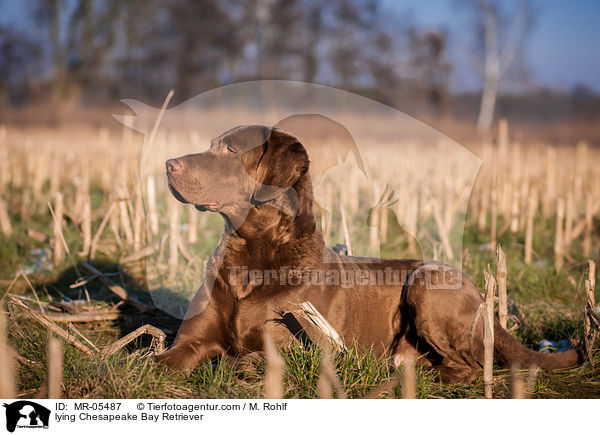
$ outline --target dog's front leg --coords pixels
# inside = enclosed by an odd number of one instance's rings
[[[224,354],[230,346],[229,322],[226,320],[231,317],[228,313],[228,303],[217,296],[211,299],[205,309],[189,318],[190,313],[197,313],[194,299],[178,332],[174,343],[170,349],[156,356],[156,360],[175,370],[191,370],[198,364]]]
[[[155,356],[156,361],[167,366],[171,369],[179,371],[191,371],[195,366],[204,361],[208,361],[214,357],[221,355],[225,352],[224,348],[216,343],[212,343],[208,345],[199,341],[179,343],[175,345],[168,350]]]

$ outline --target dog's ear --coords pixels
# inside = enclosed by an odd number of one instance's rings
[[[297,182],[299,178],[307,172],[309,167],[309,162],[308,155],[304,147],[297,139],[292,136],[275,129],[273,129],[269,138],[264,145],[265,149],[259,162],[257,172],[257,184],[252,199],[253,203],[258,204],[267,202],[276,198]]]

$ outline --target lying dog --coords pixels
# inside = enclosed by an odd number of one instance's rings
[[[279,129],[262,126],[241,126],[226,132],[212,141],[210,149],[205,152],[168,160],[166,165],[169,187],[179,201],[194,204],[198,210],[217,212],[225,219],[225,229],[220,243],[209,259],[204,283],[192,301],[172,347],[157,358],[171,368],[188,370],[201,362],[220,355],[239,356],[263,349],[262,331],[267,321],[273,321],[275,340],[281,343],[294,338],[284,320],[285,314],[296,311],[299,302],[310,301],[347,343],[356,342],[380,355],[393,356],[397,364],[408,358],[419,358],[419,362],[439,369],[442,380],[449,382],[471,382],[477,374],[483,361],[483,325],[480,291],[456,269],[438,263],[413,260],[386,260],[341,256],[326,247],[314,220],[311,181],[308,174],[309,159],[304,147],[296,138]],[[496,322],[494,329],[494,354],[506,364],[518,363],[523,367],[535,365],[545,370],[574,366],[582,360],[581,352],[574,350],[556,354],[544,354],[528,350]],[[258,271],[248,278],[244,276],[245,271]]]

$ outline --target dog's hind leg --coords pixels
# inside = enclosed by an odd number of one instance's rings
[[[393,363],[396,368],[410,361],[416,361],[421,355],[413,344],[412,344],[404,337],[400,339],[400,340],[393,356]]]
[[[442,362],[442,365],[438,368],[440,375],[442,381],[448,383],[456,383],[467,384],[472,382],[478,375],[479,370],[476,368],[464,363],[458,363],[446,357]]]
[[[393,357],[393,363],[396,368],[412,360],[418,365],[428,367],[433,367],[438,369],[442,381],[449,383],[469,383],[473,381],[478,373],[478,368],[469,364],[469,362],[452,354],[441,355],[423,340],[411,340],[410,337],[404,336],[398,341]]]
[[[431,347],[439,359],[432,364],[440,370],[442,381],[457,383],[469,383],[476,377],[480,367],[471,350],[470,339],[473,319],[481,302],[479,291],[455,269],[439,264],[433,263],[421,267],[410,276],[404,288],[405,294],[403,300],[407,312],[413,325],[419,342],[424,342]]]
[[[423,341],[419,341],[418,337],[415,333],[415,327],[411,323],[406,313],[402,314],[404,324],[401,326],[401,331],[397,336],[392,347],[391,354],[393,358],[393,363],[396,368],[408,362],[413,361],[418,365],[426,366],[430,367],[439,362],[438,357],[433,350]]]

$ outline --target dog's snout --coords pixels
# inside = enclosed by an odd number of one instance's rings
[[[171,173],[175,173],[180,171],[183,167],[182,163],[177,159],[170,159],[166,161],[166,166],[167,172]]]

